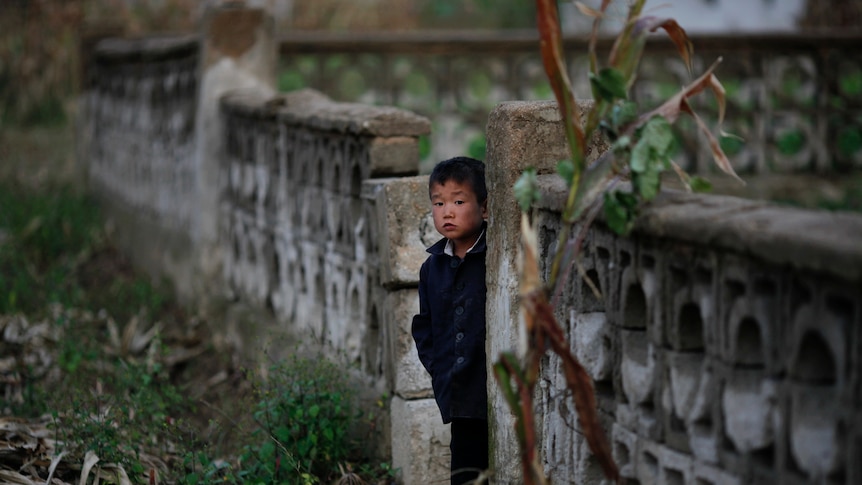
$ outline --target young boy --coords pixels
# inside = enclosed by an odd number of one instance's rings
[[[462,484],[476,479],[488,466],[488,444],[485,333],[485,310],[486,294],[485,273],[487,198],[483,162],[467,157],[456,157],[439,163],[429,177],[429,192],[435,229],[445,237],[426,250],[430,255],[421,267],[419,289],[420,307],[412,322],[412,332],[421,362],[432,377],[432,388],[444,423],[451,423],[451,484]]]

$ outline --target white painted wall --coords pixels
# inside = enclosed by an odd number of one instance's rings
[[[798,21],[805,12],[806,0],[650,0],[645,4],[644,15],[675,18],[687,32],[710,34],[740,32],[784,32],[797,30]],[[570,2],[560,4],[561,22],[565,31],[571,33],[588,33],[593,20],[581,14]],[[617,0],[609,6],[608,17],[603,24],[603,31],[609,33],[618,32],[628,10],[628,2]],[[597,8],[601,0],[583,0],[584,4]]]

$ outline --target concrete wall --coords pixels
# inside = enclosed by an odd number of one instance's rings
[[[448,480],[448,432],[441,421],[409,333],[411,316],[417,311],[416,284],[425,248],[436,240],[427,202],[427,177],[418,176],[418,137],[429,131],[429,120],[395,108],[335,102],[312,89],[277,96],[272,90],[271,21],[257,12],[230,8],[214,12],[202,38],[106,41],[97,48],[85,105],[85,152],[93,189],[117,225],[115,238],[140,266],[170,278],[190,300],[220,300],[254,309],[264,319],[237,321],[229,334],[239,347],[252,352],[266,346],[276,356],[291,349],[278,346],[278,335],[299,334],[358,372],[369,392],[392,396],[380,452],[389,453],[405,484],[422,484]],[[583,266],[602,289],[603,299],[594,298],[579,278],[570,277],[556,307],[575,351],[595,380],[600,410],[624,476],[636,483],[858,483],[862,478],[858,457],[862,451],[862,303],[862,223],[859,216],[782,209],[736,199],[668,193],[647,208],[631,238],[616,237],[599,223],[587,234]],[[487,125],[490,202],[488,273],[489,359],[520,345],[520,312],[517,296],[518,212],[510,188],[524,167],[535,166],[546,175],[566,153],[559,118],[553,103],[510,102],[491,111]],[[546,359],[537,398],[544,466],[556,483],[600,483],[598,470],[581,438],[554,359]],[[497,483],[521,483],[511,416],[490,378],[493,462]],[[560,183],[553,174],[542,176],[546,196],[536,214],[545,259],[553,252],[559,221]],[[605,148],[596,142],[593,157]]]
[[[195,35],[181,38],[104,39],[90,56],[82,103],[80,152],[93,192],[103,198],[105,210],[117,228],[113,235],[141,267],[174,280],[179,291],[189,294],[195,283],[190,270],[194,260],[194,234],[189,228],[200,211],[189,194],[195,192],[198,176],[195,160],[197,115],[199,83],[200,41]]]
[[[862,340],[862,216],[797,210],[734,198],[667,192],[645,209],[631,237],[619,237],[597,222],[586,236],[581,265],[602,291],[602,299],[596,298],[575,270],[570,270],[556,305],[556,315],[566,331],[573,351],[594,379],[600,411],[624,478],[635,483],[741,484],[746,483],[857,483],[862,477],[860,462],[862,360],[859,351]],[[488,280],[489,356],[518,346],[517,272],[515,263],[518,246],[517,213],[509,188],[524,166],[535,166],[542,172],[543,200],[535,214],[545,264],[555,250],[565,189],[551,168],[560,157],[564,141],[553,103],[512,102],[501,105],[491,113],[489,124],[488,177],[493,196],[490,205]],[[536,398],[545,470],[555,483],[600,483],[602,475],[578,428],[571,399],[567,396],[558,358],[545,359]],[[506,405],[492,384],[494,460],[499,483],[520,483],[517,450]]]
[[[418,361],[409,332],[410,318],[417,310],[415,286],[425,247],[437,237],[428,215],[427,180],[417,176],[419,159],[418,137],[431,131],[428,119],[400,109],[336,102],[311,89],[278,96],[273,90],[275,58],[272,22],[261,10],[227,7],[208,12],[201,37],[104,40],[95,47],[84,103],[81,151],[92,188],[115,227],[114,240],[140,267],[172,281],[183,299],[200,305],[225,327],[219,329],[248,359],[279,358],[296,349],[291,343],[300,340],[305,348],[321,348],[352,371],[371,400],[390,395],[390,415],[384,415],[380,442],[368,444],[393,460],[406,483],[427,483],[448,477],[448,429],[441,424],[430,389],[430,380]]]

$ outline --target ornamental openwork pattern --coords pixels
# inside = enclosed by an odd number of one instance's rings
[[[338,35],[289,33],[281,40],[281,57],[284,89],[312,86],[339,100],[399,106],[427,116],[435,123],[426,163],[469,151],[483,142],[488,111],[503,101],[553,99],[541,61],[534,33],[514,31],[495,35],[457,32],[446,35],[397,34],[353,35],[348,39]],[[726,36],[692,36],[695,52],[692,71],[699,74],[720,57],[723,61],[716,72],[727,91],[728,109],[724,129],[737,137],[722,139],[722,145],[739,174],[793,173],[843,171],[862,168],[862,49],[862,38],[818,36],[802,34],[780,35],[735,34]],[[669,41],[649,43],[632,96],[645,107],[663,101],[692,80]],[[709,146],[686,119],[676,131],[676,161],[688,171],[706,173],[714,170]],[[578,99],[592,99],[588,77],[587,45],[583,39],[569,38],[565,47],[569,76]],[[606,40],[600,43],[600,59],[606,58],[610,45]],[[716,110],[695,106],[701,116]],[[714,116],[704,120],[712,126],[718,124]]]
[[[573,268],[558,299],[557,317],[567,331],[572,349],[594,380],[600,409],[605,420],[615,456],[624,477],[638,483],[739,484],[757,482],[786,483],[854,483],[862,477],[859,461],[861,428],[859,418],[862,365],[859,355],[862,312],[859,283],[816,272],[799,272],[752,257],[668,237],[638,236],[622,238],[597,225],[585,239],[581,273]],[[556,483],[598,483],[603,475],[578,430],[577,415],[567,399],[559,361],[551,357],[545,362],[540,390],[541,433],[547,470]],[[540,214],[540,242],[546,251],[555,251],[560,215],[546,210]],[[601,292],[599,300],[581,275],[587,275]]]
[[[301,335],[308,335],[340,353],[372,377],[382,378],[383,366],[380,327],[383,320],[378,265],[378,254],[377,213],[372,200],[363,197],[363,182],[379,176],[416,171],[416,157],[402,159],[408,166],[388,165],[406,145],[416,145],[415,137],[385,137],[390,126],[405,128],[417,123],[418,116],[395,110],[334,103],[312,91],[285,98],[285,109],[273,108],[242,93],[227,96],[221,107],[227,137],[225,163],[220,172],[226,174],[222,207],[222,244],[225,249],[225,278],[238,299],[273,309],[276,317]],[[308,102],[312,104],[296,112],[291,106]]]
[[[194,167],[195,138],[194,132],[197,103],[199,42],[194,38],[177,38],[104,41],[95,52],[88,70],[87,95],[82,99],[87,116],[83,118],[84,143],[90,143],[89,179],[113,199],[138,214],[165,228],[176,230],[187,227],[192,219],[193,198],[189,197],[195,190]]]

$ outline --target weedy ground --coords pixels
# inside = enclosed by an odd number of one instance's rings
[[[216,329],[218,324],[175,302],[170,284],[142,274],[112,245],[97,203],[86,194],[84,172],[75,162],[76,142],[73,125],[62,124],[24,130],[0,127],[0,448],[0,481],[16,483],[88,483],[249,483],[387,483],[396,475],[386,462],[357,453],[376,419],[357,407],[355,394],[343,370],[327,362],[296,357],[273,363],[265,380]]]

